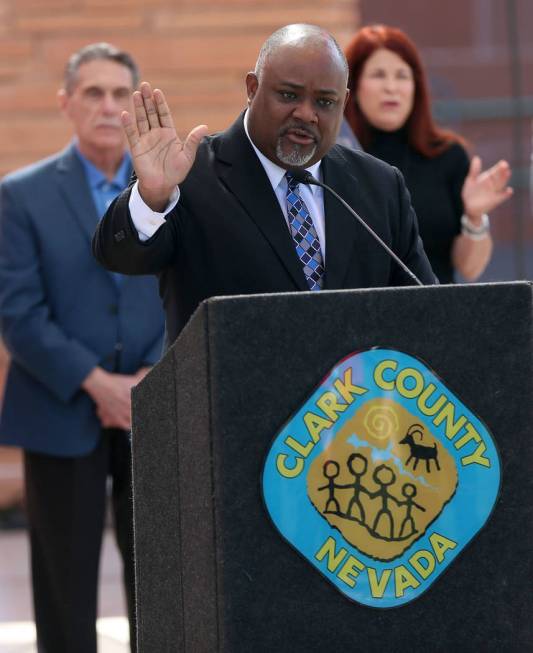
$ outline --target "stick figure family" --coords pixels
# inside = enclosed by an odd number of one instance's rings
[[[375,468],[372,475],[372,479],[377,487],[375,491],[369,490],[362,480],[368,469],[368,459],[360,453],[352,453],[347,460],[347,467],[354,480],[345,484],[340,484],[336,481],[340,474],[340,464],[334,460],[326,460],[323,466],[323,475],[328,480],[326,484],[317,489],[321,491],[327,491],[328,495],[323,514],[334,514],[344,519],[358,522],[366,528],[373,537],[389,541],[399,541],[407,539],[418,532],[413,514],[415,508],[425,513],[426,509],[414,500],[418,490],[413,483],[404,483],[401,489],[402,499],[398,498],[388,490],[396,481],[396,474],[390,466],[382,464]],[[371,525],[367,522],[367,516],[362,500],[362,495],[366,495],[369,500],[378,500],[379,506]],[[351,495],[345,511],[343,513],[338,497],[338,490],[351,490]],[[390,507],[392,502],[402,509],[403,518],[397,530],[393,513]]]

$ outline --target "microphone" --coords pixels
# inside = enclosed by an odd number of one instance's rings
[[[372,236],[389,255],[409,276],[418,286],[424,286],[418,278],[365,221],[352,207],[329,186],[319,181],[308,171],[303,168],[290,168],[288,171],[297,182],[312,185],[320,186],[332,194],[356,219]]]

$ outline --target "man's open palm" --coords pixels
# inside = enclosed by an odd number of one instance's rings
[[[160,210],[161,204],[165,204],[175,187],[185,179],[194,161],[199,143],[207,133],[207,127],[203,125],[195,127],[183,142],[178,138],[164,94],[158,89],[152,90],[149,83],[143,82],[139,90],[133,93],[134,116],[125,111],[122,115],[122,123],[130,146],[134,167],[139,183],[139,190],[144,200],[156,210]]]

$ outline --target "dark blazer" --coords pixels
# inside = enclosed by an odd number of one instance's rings
[[[297,256],[291,235],[267,176],[244,131],[241,115],[227,131],[204,140],[199,148],[194,165],[180,189],[181,195],[177,206],[167,217],[166,223],[145,243],[139,240],[128,211],[129,191],[125,191],[108,210],[93,239],[93,249],[98,260],[109,269],[131,274],[155,273],[160,275],[161,291],[166,311],[168,338],[172,342],[201,300],[211,296],[308,290],[301,264]],[[419,238],[417,224],[401,174],[395,169],[366,154],[335,146],[322,160],[323,179],[365,218],[381,237],[425,283],[434,283],[434,277]],[[410,279],[337,200],[325,192],[326,254],[325,289],[360,288],[411,284]]]
[[[0,325],[3,338],[11,357],[0,423],[0,443],[15,445],[33,451],[62,456],[78,456],[89,452],[97,445],[101,430],[92,400],[79,386],[96,364],[110,371],[133,373],[144,364],[153,364],[159,359],[162,346],[163,316],[155,278],[125,278],[120,284],[93,259],[90,243],[98,218],[82,164],[71,145],[58,155],[6,176],[0,185]]]

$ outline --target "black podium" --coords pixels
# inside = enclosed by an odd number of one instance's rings
[[[532,284],[525,282],[493,284],[286,294],[216,298],[203,303],[170,350],[133,393],[133,454],[138,633],[139,653],[187,652],[272,653],[380,651],[533,651],[532,579],[533,541],[533,407]],[[348,355],[377,347],[402,352],[424,363],[486,427],[498,445],[501,479],[497,498],[485,525],[427,590],[410,602],[386,609],[364,605],[345,596],[290,544],[274,523],[262,495],[264,465],[275,438],[331,370]],[[411,511],[420,520],[421,508]]]

